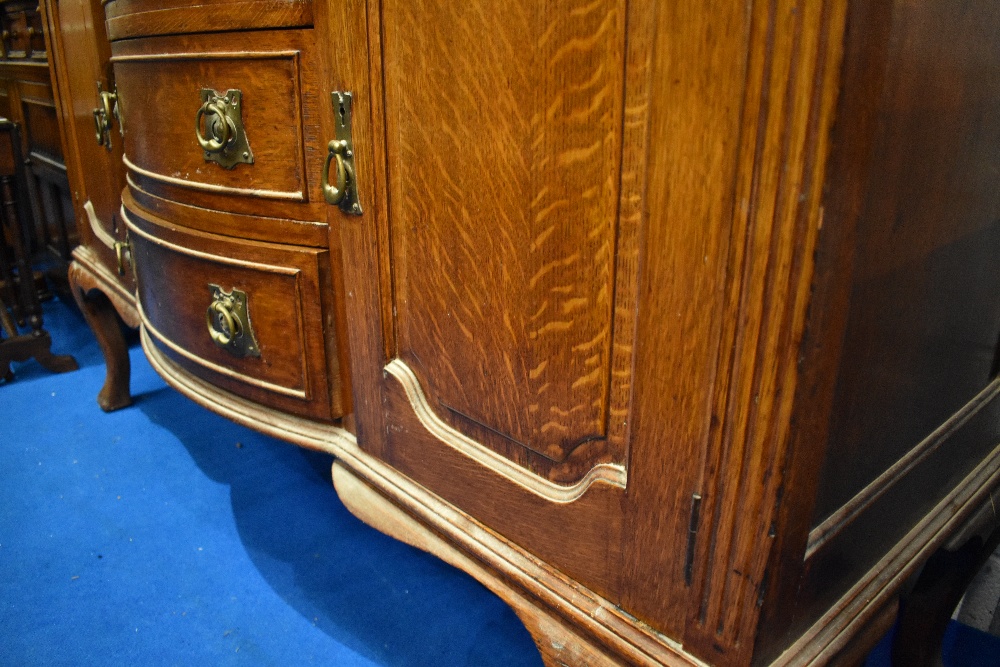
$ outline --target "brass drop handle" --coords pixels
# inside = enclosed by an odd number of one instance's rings
[[[209,153],[217,153],[223,151],[232,139],[236,136],[237,130],[234,122],[226,113],[226,98],[218,98],[204,102],[196,114],[195,127],[197,140],[202,149]],[[205,116],[206,132],[212,136],[207,139],[201,132],[202,121]]]
[[[353,182],[353,171],[347,158],[353,157],[348,147],[348,142],[343,140],[332,140],[328,145],[329,150],[322,174],[322,188],[325,200],[330,204],[337,205],[344,199],[347,189],[349,179]],[[330,185],[330,172],[331,164],[336,160],[336,186]]]
[[[234,288],[229,292],[225,292],[219,285],[209,284],[212,300],[206,312],[207,327],[212,341],[218,346],[237,357],[254,357],[259,358],[261,354],[250,318],[248,307],[249,295],[245,292]]]
[[[210,336],[215,343],[221,347],[227,347],[241,332],[239,322],[232,309],[231,299],[217,298],[211,304],[207,311],[207,324]]]
[[[105,141],[106,126],[106,122],[101,108],[95,108],[92,113],[94,118],[95,126],[95,138],[98,145],[104,145]]]
[[[125,276],[125,254],[128,253],[131,261],[131,249],[128,242],[115,241],[114,245],[115,255],[116,253],[118,276]]]
[[[95,124],[95,137],[98,144],[111,149],[111,139],[110,134],[112,126],[112,118],[118,119],[121,130],[121,120],[117,112],[117,88],[113,91],[105,91],[101,82],[97,82],[97,88],[99,100],[99,106],[92,111]],[[111,104],[115,104],[114,109]]]
[[[117,93],[110,91],[100,91],[100,96],[103,113],[108,122],[110,128],[110,119],[115,116],[112,107],[112,102],[117,102]]]
[[[336,138],[329,142],[327,155],[321,176],[321,187],[324,198],[327,203],[338,206],[345,213],[352,215],[362,215],[362,209],[359,197],[354,158],[352,130],[352,111],[353,97],[350,92],[334,91],[331,95],[331,101],[334,109]],[[335,184],[330,184],[331,176],[330,171],[335,161]]]

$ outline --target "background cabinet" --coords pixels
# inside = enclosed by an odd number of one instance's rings
[[[0,115],[18,123],[21,129],[22,150],[27,166],[28,198],[34,223],[29,235],[32,245],[30,251],[54,265],[50,275],[61,288],[65,286],[65,273],[72,249],[80,242],[76,229],[59,128],[59,122],[49,65],[42,19],[37,2],[21,1],[0,2],[0,27],[2,31],[2,56],[0,60]]]

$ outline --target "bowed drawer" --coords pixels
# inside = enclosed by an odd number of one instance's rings
[[[229,391],[260,403],[312,418],[331,419],[343,415],[338,357],[333,326],[315,326],[327,320],[323,312],[330,312],[329,296],[328,251],[233,239],[184,229],[130,206],[121,211],[128,227],[142,324],[150,338],[173,359],[193,373]]]
[[[182,208],[186,226],[216,233],[314,246],[325,244],[326,210],[320,187],[327,148],[317,128],[320,115],[333,113],[321,108],[314,68],[307,66],[315,57],[310,31],[258,32],[252,50],[230,50],[225,35],[181,35],[114,42],[113,56],[118,108],[124,140],[124,157],[131,192],[142,206],[172,220]]]

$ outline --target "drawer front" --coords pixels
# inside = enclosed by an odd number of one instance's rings
[[[327,419],[341,416],[340,387],[335,340],[325,338],[334,334],[324,326],[324,295],[328,293],[328,251],[238,240],[184,229],[130,206],[122,212],[128,228],[136,274],[138,301],[143,324],[157,344],[170,356],[193,373],[229,391],[270,406],[314,418]]]
[[[200,0],[196,3],[189,0],[111,0],[105,3],[105,9],[109,38],[113,40],[156,35],[272,28],[304,27],[312,24],[312,0]]]
[[[311,31],[255,32],[253,41],[224,35],[202,35],[136,40],[114,44],[113,62],[124,134],[125,160],[132,189],[138,194],[221,212],[303,221],[313,226],[326,218],[318,179],[325,159],[318,130],[319,102],[314,79]],[[271,240],[282,241],[285,237],[276,234]]]

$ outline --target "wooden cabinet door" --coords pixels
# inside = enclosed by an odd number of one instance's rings
[[[60,111],[65,156],[78,226],[83,241],[113,273],[118,269],[114,244],[125,239],[125,229],[119,214],[121,195],[125,182],[122,161],[122,138],[117,120],[112,119],[112,127],[103,145],[98,144],[93,111],[102,105],[99,90],[111,91],[115,88],[110,64],[110,48],[106,35],[102,3],[98,0],[44,0],[41,5],[45,13],[51,48],[50,58],[57,101]],[[121,280],[131,291],[133,279],[129,270]]]
[[[353,140],[364,215],[344,215],[331,206],[330,225],[342,255],[357,438],[360,447],[635,618],[715,659],[729,651],[734,663],[749,659],[776,500],[780,494],[783,433],[795,352],[808,293],[811,247],[818,224],[821,174],[839,25],[824,5],[781,4],[782,29],[774,29],[773,3],[661,3],[643,0],[593,0],[444,3],[433,0],[349,1],[317,5],[330,16],[316,18],[330,46],[327,79],[334,88],[354,91]]]
[[[548,9],[535,2],[476,3],[460,7],[427,1],[384,0],[371,16],[384,58],[372,72],[374,95],[347,80],[343,59],[331,66],[331,77],[355,88],[355,114],[374,114],[372,125],[354,119],[360,181],[371,178],[364,216],[335,216],[344,239],[349,324],[365,342],[352,348],[360,445],[488,525],[605,592],[615,589],[614,544],[621,537],[621,500],[625,486],[637,291],[639,206],[645,135],[643,61],[627,48],[625,2],[572,2]],[[630,102],[640,109],[627,119]],[[358,252],[376,242],[377,252]]]

